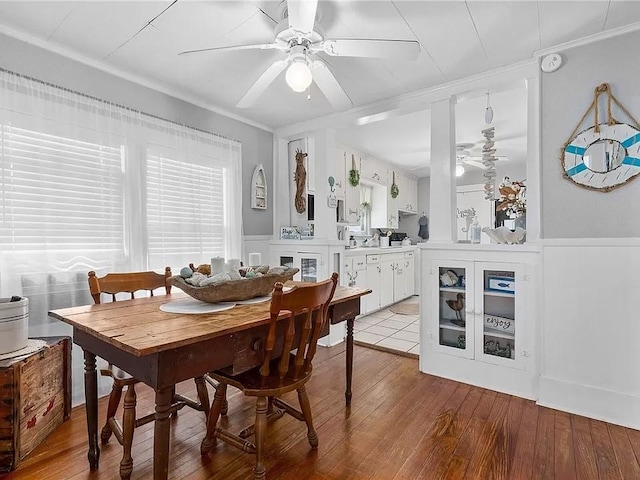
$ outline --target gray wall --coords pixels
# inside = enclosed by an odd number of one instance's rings
[[[242,145],[243,208],[243,234],[248,235],[272,235],[273,202],[268,202],[268,210],[251,210],[249,197],[251,176],[256,165],[262,162],[269,184],[273,181],[273,134],[269,132],[209,111],[186,102],[107,73],[4,35],[0,35],[0,67],[135,109],[241,141]]]
[[[640,89],[637,82],[640,77],[640,64],[638,60],[638,46],[640,42],[640,31],[561,52],[565,63],[557,72],[542,75],[542,149],[541,153],[542,179],[542,238],[590,238],[613,237],[640,237],[640,180],[636,180],[609,193],[603,193],[582,188],[563,178],[559,156],[561,148],[592,101],[594,88],[604,82],[610,83],[613,93],[636,119],[640,119]],[[613,112],[618,121],[626,123],[632,122],[614,106]],[[585,121],[584,129],[593,124],[593,115]]]
[[[418,178],[418,215],[411,215],[401,216],[399,220],[399,226],[398,231],[406,233],[411,239],[420,240],[418,236],[419,227],[418,222],[423,212],[429,217],[430,189],[430,181],[429,177]]]

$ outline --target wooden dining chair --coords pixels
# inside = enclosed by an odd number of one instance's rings
[[[151,413],[137,419],[136,410],[136,399],[135,384],[140,382],[116,366],[110,364],[105,368],[100,370],[100,374],[113,378],[113,385],[108,404],[106,422],[101,433],[101,440],[103,444],[107,443],[113,433],[124,450],[120,466],[120,477],[124,480],[129,479],[133,468],[133,461],[131,455],[131,451],[134,429],[153,421],[156,413]],[[111,273],[99,278],[93,270],[88,273],[88,280],[90,292],[96,304],[100,304],[102,294],[107,294],[111,296],[112,301],[117,301],[116,294],[121,293],[130,293],[130,299],[135,298],[134,293],[141,290],[146,291],[153,297],[155,289],[164,288],[167,295],[171,292],[171,285],[169,281],[171,274],[171,268],[166,266],[164,275],[155,272]],[[195,378],[198,401],[176,393],[174,388],[171,412],[174,416],[184,405],[205,413],[208,418],[209,408],[209,398],[206,385],[203,377]],[[124,387],[127,387],[123,408],[123,421],[121,426],[115,417],[121,398]]]
[[[253,478],[257,480],[267,478],[264,462],[264,449],[267,425],[287,413],[297,419],[306,423],[308,441],[313,449],[318,448],[318,436],[313,426],[311,409],[305,386],[311,377],[312,369],[312,360],[315,354],[318,339],[327,323],[329,305],[337,285],[338,274],[334,272],[331,278],[319,283],[299,285],[284,294],[282,283],[276,283],[271,302],[269,330],[261,352],[262,365],[235,376],[222,369],[209,373],[218,383],[208,419],[206,435],[201,444],[201,454],[206,455],[214,445],[217,438],[248,453],[257,455]],[[256,414],[255,423],[237,435],[216,426],[224,403],[228,384],[236,387],[246,395],[256,397]],[[301,411],[283,401],[280,396],[293,390],[297,391]],[[254,434],[256,439],[253,443],[245,439]]]

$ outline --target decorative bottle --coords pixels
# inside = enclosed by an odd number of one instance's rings
[[[470,227],[470,235],[471,243],[474,244],[478,244],[480,243],[481,231],[481,227],[479,223],[478,224],[477,216],[475,216],[473,222]]]

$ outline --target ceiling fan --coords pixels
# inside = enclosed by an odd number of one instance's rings
[[[280,5],[280,20],[276,27],[274,41],[269,43],[206,48],[181,52],[179,55],[184,55],[205,52],[256,49],[275,49],[287,54],[286,58],[274,62],[256,81],[239,101],[236,107],[243,108],[250,107],[279,75],[286,69],[286,83],[296,92],[304,92],[314,82],[334,108],[343,109],[353,105],[350,99],[327,66],[317,55],[324,54],[331,56],[415,59],[420,51],[419,42],[411,40],[358,39],[326,39],[322,27],[315,22],[318,0],[285,0]]]
[[[467,165],[484,170],[488,169],[483,165],[482,156],[472,156],[469,151],[470,148],[473,148],[474,144],[470,143],[460,143],[456,145],[456,173],[460,172],[458,176],[462,175],[464,172],[464,165]],[[505,156],[495,156],[497,160],[507,161],[510,159]]]

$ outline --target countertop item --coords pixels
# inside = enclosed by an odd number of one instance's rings
[[[392,253],[401,252],[416,251],[418,247],[415,245],[408,245],[410,246],[378,247],[361,247],[351,248],[345,249],[345,256],[351,256],[373,254]]]

